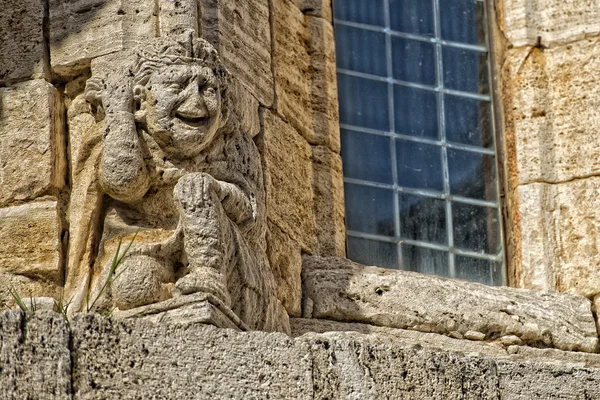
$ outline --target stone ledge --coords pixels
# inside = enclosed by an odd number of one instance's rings
[[[309,333],[294,339],[280,333],[240,332],[198,324],[157,324],[144,319],[110,319],[92,314],[79,314],[72,319],[69,327],[61,315],[40,310],[26,320],[19,311],[0,313],[0,364],[3,368],[0,378],[0,399],[29,398],[77,399],[202,398],[375,399],[379,398],[440,399],[504,399],[595,398],[600,398],[600,370],[597,363],[586,363],[576,358],[594,359],[600,356],[549,350],[528,349],[529,354],[510,354],[498,347],[496,353],[473,351],[474,347],[493,347],[493,345],[452,339],[437,335],[409,331],[395,337],[379,332],[365,334],[350,332]],[[348,324],[338,324],[337,328],[348,329]],[[544,352],[544,358],[530,352]],[[449,341],[455,342],[452,348],[447,347]],[[370,327],[380,331],[387,328]]]
[[[345,259],[333,258],[305,257],[303,261],[303,317],[351,322],[361,322],[381,326],[442,334],[458,338],[492,341],[498,341],[507,346],[521,344],[544,348],[555,348],[568,351],[596,352],[598,337],[589,299],[577,295],[542,292],[504,287],[491,287],[480,284],[431,276],[410,272],[363,266]]]

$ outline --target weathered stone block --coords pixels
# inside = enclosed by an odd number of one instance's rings
[[[519,218],[522,240],[520,244],[522,256],[518,285],[526,288],[565,291],[590,297],[600,292],[600,277],[598,273],[600,262],[600,251],[597,237],[600,226],[600,177],[589,178],[555,185],[535,183],[518,187]]]
[[[62,106],[58,91],[50,84],[43,80],[33,80],[0,90],[0,207],[12,202],[33,199],[63,186],[65,175],[66,155]]]
[[[335,45],[332,25],[322,18],[305,16],[290,0],[276,0],[274,4],[275,24],[273,29],[275,41],[274,52],[276,93],[278,101],[278,112],[298,130],[310,144],[326,145],[336,152],[340,152],[339,133],[339,117],[336,79],[335,52]]]
[[[600,54],[595,50],[600,44],[600,39],[594,38],[542,51],[535,48],[522,48],[508,51],[504,69],[504,91],[507,134],[514,135],[515,149],[507,158],[516,160],[516,184],[524,184],[535,181],[560,182],[600,173],[600,142],[595,128],[600,120],[600,102],[595,94],[596,88],[592,84],[600,67]]]
[[[276,398],[312,399],[311,361],[306,343],[297,342],[283,334],[267,334],[260,332],[239,334],[233,331],[194,324],[179,326],[150,323],[142,320],[122,321],[108,320],[96,315],[78,315],[72,320],[73,344],[76,373],[74,377],[75,398],[119,398],[123,399],[144,398]]]
[[[197,0],[180,0],[176,1],[170,0],[158,0],[159,13],[160,35],[175,36],[185,34],[191,34],[194,36],[198,36],[198,21],[199,5]]]
[[[318,255],[323,256],[332,256],[345,257],[346,251],[345,215],[344,198],[344,188],[341,156],[324,146],[312,146],[314,205],[314,211],[318,237]]]
[[[320,17],[324,19],[329,22],[333,22],[332,0],[292,0],[294,3],[304,14],[314,16]]]
[[[292,239],[275,224],[269,222],[267,237],[267,253],[277,286],[277,296],[290,316],[300,316],[301,312],[301,300],[302,296],[301,277],[302,261],[300,245]]]
[[[37,399],[71,399],[71,355],[69,349],[69,340],[70,336],[69,327],[63,316],[49,311],[39,311],[27,320],[21,312],[13,311],[0,313],[0,364],[2,368],[0,375],[0,399],[22,399],[26,398]]]
[[[313,252],[317,246],[315,223],[313,208],[311,146],[289,125],[268,110],[264,111],[264,134],[263,157],[265,168],[265,183],[267,194],[267,212],[270,220],[279,227],[302,246],[303,250]]]
[[[312,113],[310,101],[311,83],[310,56],[308,52],[309,33],[307,27],[307,19],[291,0],[273,0],[274,16],[274,40],[275,85],[278,102],[278,111],[286,119],[306,138],[310,138],[313,134]]]
[[[335,44],[333,26],[324,19],[316,17],[308,17],[308,26],[310,39],[309,46],[309,52],[311,59],[312,80],[311,85],[311,102],[314,137],[307,139],[312,143],[326,145],[335,152],[340,153],[339,112]]]
[[[48,75],[47,67],[48,61],[47,53],[45,49],[43,31],[44,3],[38,0],[0,0],[0,7],[1,11],[0,16],[0,83],[5,83],[26,78],[42,78]]]
[[[581,39],[587,36],[595,35],[600,32],[600,9],[594,0],[571,0],[567,1],[555,0],[546,0],[542,2],[523,0],[504,0],[498,3],[505,34],[513,46],[534,45],[540,36],[543,45],[551,45],[570,42]]]
[[[246,88],[238,79],[232,79],[230,89],[234,105],[234,110],[241,124],[242,129],[252,137],[256,137],[260,131],[259,102]]]
[[[271,39],[268,0],[200,0],[201,26],[201,36],[211,42],[219,52],[221,58],[231,73],[247,86],[251,93],[265,106],[271,106],[274,98],[273,79],[271,68]]]
[[[590,301],[584,297],[567,294],[539,292],[502,287],[491,287],[475,283],[453,280],[409,272],[362,266],[345,259],[331,258],[305,257],[303,267],[303,299],[311,304],[304,307],[305,312],[317,318],[370,323],[375,325],[437,333],[462,337],[469,331],[484,333],[487,340],[499,339],[513,334],[527,344],[561,349],[595,352],[598,342],[597,334]]]
[[[154,0],[51,0],[49,4],[49,33],[51,66],[54,73],[67,77],[76,76],[89,65],[90,59],[132,47],[146,40],[158,35],[155,4]]]
[[[56,201],[41,201],[32,203],[0,209],[0,273],[7,273],[39,278],[51,281],[59,281],[62,277],[62,244],[61,240],[62,228],[61,219]],[[33,293],[30,295],[41,295],[41,293]]]

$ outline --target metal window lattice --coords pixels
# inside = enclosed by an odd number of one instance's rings
[[[349,256],[361,262],[372,264],[367,255],[352,256],[351,242],[354,238],[371,243],[375,252],[380,251],[383,245],[389,253],[392,245],[396,254],[388,254],[394,265],[381,265],[393,268],[408,269],[424,272],[432,272],[418,265],[411,265],[406,253],[408,248],[429,250],[446,253],[443,260],[444,271],[440,274],[452,277],[459,277],[496,285],[505,284],[506,278],[502,245],[502,230],[498,197],[499,190],[496,163],[496,150],[492,101],[489,89],[477,92],[445,86],[444,50],[449,49],[483,55],[485,59],[485,78],[491,83],[487,45],[480,43],[464,43],[444,39],[442,33],[442,0],[432,0],[433,16],[433,31],[431,36],[393,30],[390,3],[399,0],[380,0],[383,13],[383,25],[375,25],[343,19],[336,8],[353,6],[357,2],[350,0],[337,0],[334,5],[336,36],[338,42],[340,27],[362,30],[379,36],[384,35],[385,61],[385,76],[376,73],[354,70],[338,63],[338,76],[355,78],[372,85],[386,85],[387,129],[363,126],[341,119],[341,129],[346,132],[389,141],[389,155],[381,154],[385,158],[389,157],[390,181],[386,182],[348,176],[347,166],[356,161],[365,162],[343,152],[344,170],[344,183],[360,190],[381,190],[392,193],[393,220],[388,233],[370,232],[366,229],[353,229],[350,225],[346,233],[349,239]],[[489,111],[487,132],[479,132],[482,136],[489,135],[490,141],[488,146],[465,143],[449,140],[447,136],[448,123],[445,111],[447,96],[484,103]],[[413,187],[402,184],[402,178],[399,174],[397,146],[402,143],[411,143],[439,150],[442,179],[442,186],[433,188]],[[437,137],[420,136],[398,130],[397,119],[401,105],[397,104],[395,91],[399,87],[431,94],[437,101],[437,111],[430,117],[436,120]],[[403,224],[410,223],[409,217],[403,216],[401,196],[412,196],[418,199],[430,199],[442,206],[446,221],[438,221],[445,226],[445,242],[407,237],[403,232]],[[435,61],[435,84],[396,79],[394,68],[394,38],[433,46],[433,54]],[[458,153],[481,158],[483,166],[488,158],[488,172],[475,171],[489,177],[485,184],[486,193],[496,192],[484,199],[453,192],[452,183],[458,179],[456,173],[451,171],[449,157]],[[496,249],[474,249],[456,242],[456,224],[468,226],[463,219],[456,219],[454,212],[461,208],[471,207],[482,212],[485,217],[483,221],[472,221],[487,228],[487,234],[499,243]],[[489,265],[489,274],[482,272],[479,266],[476,274],[469,270],[471,261],[477,265]],[[454,0],[475,2],[483,7],[483,0]],[[352,223],[350,211],[347,204],[348,224]],[[363,94],[349,91],[355,97]],[[338,55],[343,55],[338,45]]]

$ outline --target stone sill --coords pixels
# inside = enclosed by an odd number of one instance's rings
[[[505,347],[516,345],[525,345],[536,348],[554,348],[566,351],[598,352],[598,334],[590,300],[582,296],[552,292],[543,292],[505,287],[492,287],[476,283],[409,272],[363,266],[346,259],[305,256],[303,260],[302,284],[303,288],[303,317],[344,322],[356,322],[378,326],[445,335],[455,338],[498,343]]]

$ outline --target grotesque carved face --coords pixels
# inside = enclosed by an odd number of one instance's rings
[[[153,73],[145,87],[146,95],[146,120],[148,131],[166,152],[177,157],[193,157],[209,145],[217,132],[223,125],[221,109],[222,105],[218,81],[212,69],[201,65],[170,65],[161,67]]]

